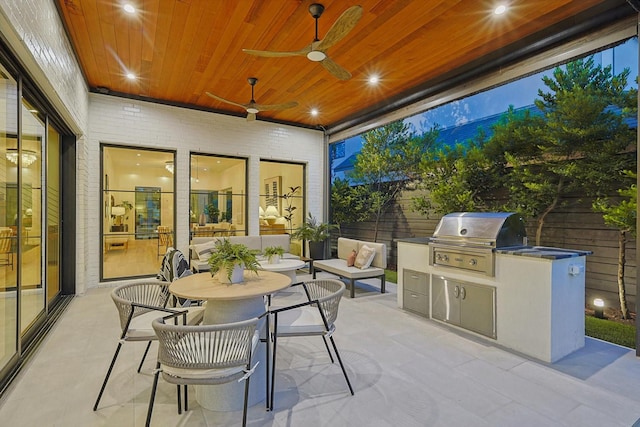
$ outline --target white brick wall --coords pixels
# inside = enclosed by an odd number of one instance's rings
[[[195,152],[248,157],[248,212],[258,212],[260,184],[259,171],[261,158],[306,163],[307,177],[307,205],[314,216],[322,219],[323,161],[323,133],[318,131],[279,125],[260,121],[248,122],[243,118],[234,117],[91,93],[89,107],[89,127],[87,140],[88,166],[87,206],[89,206],[87,230],[92,230],[87,249],[87,287],[97,286],[99,277],[100,245],[97,239],[100,218],[101,196],[99,185],[100,179],[100,143],[110,143],[123,145],[176,150],[177,156],[175,169],[176,185],[176,221],[177,227],[176,246],[185,253],[188,247],[189,179],[189,152]],[[249,234],[258,234],[258,218],[248,217]]]
[[[88,105],[87,88],[64,28],[53,0],[0,0],[0,30],[22,62],[29,70],[32,77],[76,133],[81,134],[86,130]]]

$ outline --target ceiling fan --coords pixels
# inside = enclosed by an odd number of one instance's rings
[[[256,77],[251,77],[247,79],[251,87],[251,99],[249,103],[242,104],[222,98],[213,94],[206,92],[207,95],[219,101],[244,108],[247,112],[247,121],[254,121],[256,118],[256,114],[261,111],[277,111],[295,107],[299,104],[295,101],[279,104],[265,105],[256,103],[254,96],[254,87],[258,80]]]
[[[315,37],[313,42],[309,45],[297,51],[284,52],[243,49],[246,53],[257,56],[270,57],[305,56],[310,60],[315,62],[319,62],[332,74],[336,77],[342,80],[347,80],[351,78],[351,74],[327,56],[325,51],[340,41],[353,29],[362,16],[362,6],[353,6],[347,9],[334,23],[322,40],[318,39],[318,21],[324,10],[324,5],[316,3],[310,5],[309,12],[315,20]]]

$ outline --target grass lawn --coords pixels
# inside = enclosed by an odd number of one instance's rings
[[[585,316],[585,335],[630,348],[635,349],[636,343],[636,327],[628,324],[624,324],[605,319],[601,319],[590,316]]]
[[[385,270],[385,279],[388,283],[389,282],[397,284],[397,271],[389,270]]]

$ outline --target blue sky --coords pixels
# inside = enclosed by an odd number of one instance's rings
[[[536,98],[538,89],[545,88],[542,82],[542,75],[551,75],[553,68],[489,90],[447,104],[405,119],[405,121],[413,124],[416,130],[420,130],[420,123],[426,123],[427,129],[436,124],[443,128],[464,124],[485,117],[504,112],[511,104],[516,108],[531,105]],[[636,77],[638,76],[638,38],[633,38],[618,46],[597,53],[593,56],[596,62],[604,65],[613,65],[613,74],[618,74],[626,68],[630,68],[629,87],[637,87]],[[361,136],[355,136],[345,140],[345,158],[337,159],[332,166],[336,166],[352,154],[359,151],[362,143]]]

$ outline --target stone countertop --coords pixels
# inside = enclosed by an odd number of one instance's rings
[[[499,248],[495,250],[496,253],[513,255],[549,259],[553,260],[556,259],[560,259],[591,255],[592,251],[576,250],[550,247],[536,246],[518,246],[520,247]]]
[[[396,242],[401,243],[399,242],[405,243],[422,244],[426,245],[427,244],[431,241],[431,237],[417,237],[413,238],[403,238],[395,239]]]

